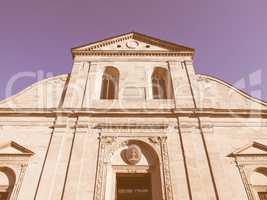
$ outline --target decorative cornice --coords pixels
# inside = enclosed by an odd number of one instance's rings
[[[34,153],[30,150],[24,147],[13,141],[8,141],[6,142],[2,142],[0,145],[0,150],[4,149],[7,148],[12,148],[18,151],[19,152],[4,152],[6,151],[2,152],[0,151],[0,157],[7,157],[11,156],[13,157],[20,156],[18,157],[22,156],[26,156],[29,157],[33,155]]]
[[[267,158],[267,146],[265,145],[254,141],[254,142],[251,143],[246,145],[245,146],[240,148],[236,150],[227,156],[230,157],[235,157],[242,158],[242,157],[246,159],[250,157],[263,157]],[[254,148],[259,150],[263,152],[260,153],[243,153],[248,149],[250,148]]]
[[[78,56],[76,55],[85,56],[104,56],[102,57],[109,56],[118,57],[122,56],[137,57],[142,57],[142,56],[146,57],[153,56],[170,57],[189,56],[193,56],[193,52],[178,52],[152,51],[132,51],[128,50],[118,51],[100,51],[96,50],[92,51],[82,50],[73,50],[72,52],[73,56]]]
[[[219,117],[229,117],[236,118],[237,116],[241,118],[249,118],[253,117],[258,118],[267,118],[267,110],[255,109],[220,109],[210,108],[196,109],[192,108],[178,109],[129,109],[125,113],[125,109],[110,109],[80,108],[66,108],[62,109],[56,108],[41,109],[27,108],[0,108],[0,116],[6,116],[4,117],[13,116],[31,116],[42,117],[44,116],[49,117],[66,116],[70,117],[81,116],[110,116],[119,114],[125,116],[132,115],[130,116],[140,115],[147,116],[151,115],[156,116],[156,115],[167,116],[165,115],[172,116],[192,116],[190,117],[197,116],[203,117],[207,116],[210,117],[214,116]]]
[[[138,124],[134,123],[130,124],[126,123],[117,124],[111,123],[100,123],[96,125],[95,128],[100,128],[107,129],[111,128],[112,129],[129,129],[127,128],[136,129],[167,129],[169,125],[170,124],[144,124]]]

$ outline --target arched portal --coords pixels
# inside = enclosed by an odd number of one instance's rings
[[[147,200],[162,200],[163,195],[161,179],[160,162],[159,157],[153,147],[146,143],[142,141],[136,140],[128,140],[122,145],[112,153],[109,166],[107,168],[107,183],[105,199],[108,200],[126,200],[130,199]]]
[[[15,178],[16,180],[15,174],[12,169],[11,169],[7,167],[0,167],[0,200],[9,200],[11,196],[15,183]]]

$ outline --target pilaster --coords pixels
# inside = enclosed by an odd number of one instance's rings
[[[79,117],[76,126],[75,135],[75,139],[73,145],[71,157],[69,165],[69,168],[66,180],[66,185],[64,195],[64,200],[70,200],[77,199],[82,200],[93,199],[94,188],[96,172],[97,159],[98,153],[97,154],[98,148],[98,130],[92,128],[92,124],[89,124],[89,120],[88,117]]]
[[[168,132],[168,140],[167,140],[169,156],[170,164],[170,170],[172,177],[173,186],[173,189],[174,199],[189,200],[189,196],[188,185],[186,175],[186,169],[184,164],[183,153],[183,148],[179,136],[178,124],[174,123],[168,127],[167,134]]]
[[[176,106],[177,109],[186,108],[190,108],[194,107],[192,93],[191,95],[190,88],[190,84],[188,80],[185,67],[182,65],[181,61],[170,61],[168,62],[169,66],[169,69],[172,81],[174,95]]]
[[[56,122],[51,140],[50,146],[48,150],[47,156],[42,175],[38,189],[36,199],[41,200],[60,199],[62,194],[63,189],[65,184],[65,179],[72,143],[74,133],[72,128],[75,124],[75,118],[59,117]]]
[[[192,60],[186,60],[181,63],[183,67],[184,67],[186,71],[186,76],[184,77],[187,77],[190,87],[189,89],[188,87],[188,92],[191,92],[193,100],[194,103],[192,107],[200,108],[202,104],[201,103],[201,96],[199,90],[199,85],[197,81],[197,76],[196,76]]]
[[[81,108],[83,101],[84,95],[85,93],[88,76],[89,71],[90,67],[90,63],[88,62],[78,62],[74,61],[72,72],[71,72],[69,84],[68,83],[65,99],[64,97],[63,108]]]
[[[197,119],[181,118],[179,118],[180,123],[181,139],[183,140],[185,159],[186,164],[187,162],[187,168],[190,186],[192,193],[192,199],[216,199],[216,195],[214,191],[214,186],[212,182],[209,166],[207,160],[205,149],[203,143],[202,138]]]
[[[153,68],[151,67],[146,67],[145,69],[146,87],[146,99],[148,100],[152,100],[153,98],[152,83],[151,79],[153,71]]]

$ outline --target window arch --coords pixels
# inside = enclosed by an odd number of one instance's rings
[[[116,68],[112,67],[106,67],[106,68],[103,74],[102,78],[101,95],[100,99],[116,99],[118,98],[119,80],[119,72]]]
[[[13,188],[14,188],[15,182],[15,178],[16,180],[15,174],[12,169],[5,167],[0,167],[0,199],[3,200],[9,200],[11,196]]]
[[[250,181],[255,193],[255,199],[260,200],[266,200],[267,198],[267,191],[266,193],[267,185],[267,168],[263,167],[259,167],[255,169],[250,178]]]
[[[169,72],[165,69],[160,67],[156,67],[153,72],[151,79],[152,79],[152,85],[153,99],[172,99],[173,97],[173,93],[171,80]]]

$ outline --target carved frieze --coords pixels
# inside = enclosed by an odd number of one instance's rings
[[[155,144],[159,144],[160,142],[160,137],[149,137],[148,139],[150,143]]]

